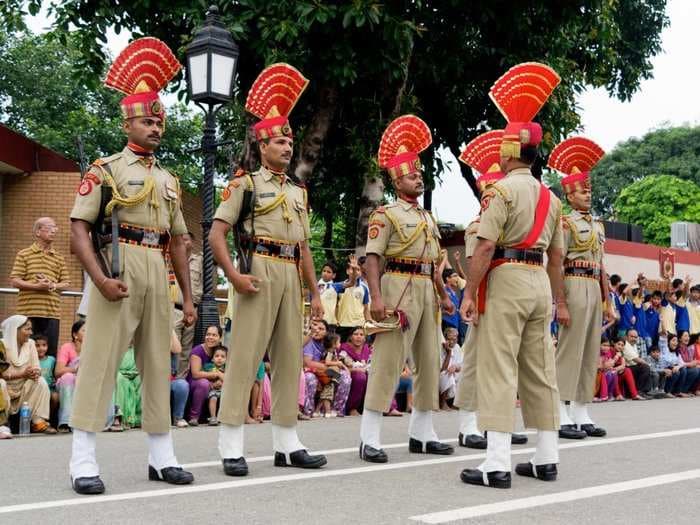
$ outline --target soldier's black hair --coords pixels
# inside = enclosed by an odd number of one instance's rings
[[[531,165],[533,168],[538,156],[538,148],[535,146],[522,146],[520,154],[520,160],[525,163]],[[541,172],[542,166],[539,166],[540,175],[541,177]]]

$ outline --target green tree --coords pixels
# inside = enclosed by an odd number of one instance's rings
[[[605,87],[611,94],[626,100],[637,90],[640,81],[651,76],[650,58],[660,50],[660,32],[667,23],[664,0],[577,0],[573,2],[425,0],[323,2],[319,0],[239,0],[235,2],[217,1],[223,20],[241,46],[239,82],[243,94],[266,63],[283,60],[292,63],[313,81],[292,115],[299,142],[293,172],[309,186],[312,207],[323,219],[326,229],[332,228],[336,217],[342,217],[347,245],[363,239],[369,211],[383,199],[386,191],[375,161],[379,138],[388,121],[404,112],[416,112],[430,124],[436,143],[424,156],[428,188],[439,176],[443,165],[435,150],[444,145],[457,156],[461,145],[488,127],[501,128],[504,121],[486,95],[490,84],[509,67],[521,61],[538,60],[552,65],[564,80],[540,117],[547,131],[544,146],[548,147],[580,125],[574,96],[588,85]],[[105,61],[104,36],[108,27],[131,30],[135,36],[148,34],[165,40],[180,56],[204,16],[205,2],[137,0],[117,5],[111,0],[95,0],[87,4],[81,0],[48,0],[55,37],[64,41],[72,35],[78,38],[84,66],[94,72],[103,71]],[[12,28],[22,24],[17,10],[38,11],[41,0],[6,0],[0,7],[0,23]],[[225,137],[242,137],[244,128],[224,128]],[[464,179],[477,192],[471,171],[461,166]]]
[[[645,242],[662,246],[670,246],[670,223],[681,221],[700,222],[700,186],[691,181],[668,175],[652,175],[643,178],[631,184],[622,190],[616,200],[614,206],[616,217],[620,221],[639,225],[643,227]]]
[[[648,133],[640,139],[634,138],[620,144],[604,157],[592,172],[593,196],[593,208],[596,213],[606,217],[611,216],[616,199],[626,187],[634,182],[650,175],[662,173],[700,184],[700,127],[679,126],[660,129]]]
[[[87,161],[119,151],[124,147],[125,137],[121,129],[122,118],[119,107],[120,94],[112,90],[80,81],[74,74],[82,56],[71,38],[65,45],[46,36],[7,35],[0,38],[0,121],[18,131],[70,158],[77,160],[76,138],[81,136]],[[188,152],[198,146],[201,135],[201,118],[188,112],[182,104],[178,104],[168,110],[167,125],[159,156],[167,167],[177,173],[186,188],[194,192],[201,178],[201,164]]]

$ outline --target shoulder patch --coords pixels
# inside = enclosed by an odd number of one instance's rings
[[[225,201],[229,199],[231,195],[232,191],[232,189],[237,189],[240,185],[240,181],[234,179],[234,180],[229,181],[228,185],[225,187],[222,193],[222,201]]]
[[[246,174],[245,170],[241,169],[238,169],[234,174],[234,178],[237,178],[245,176]]]
[[[386,213],[386,209],[385,206],[378,206],[374,211],[374,213],[378,213],[382,214]]]
[[[377,225],[373,225],[369,227],[368,232],[368,238],[370,239],[374,239],[378,237],[380,232],[379,228]]]
[[[491,199],[495,196],[495,192],[493,187],[491,187],[484,192],[483,191],[480,203],[481,205],[481,211],[482,213],[488,209]]]

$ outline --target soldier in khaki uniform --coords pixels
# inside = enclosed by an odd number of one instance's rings
[[[226,368],[219,417],[220,422],[219,449],[225,473],[231,476],[245,476],[249,471],[244,457],[243,426],[247,415],[250,390],[263,355],[269,350],[271,373],[272,405],[272,430],[275,465],[318,469],[327,463],[323,455],[310,456],[296,434],[298,389],[302,358],[303,300],[299,275],[299,268],[311,293],[312,317],[320,320],[323,314],[308,242],[310,236],[306,191],[284,174],[292,155],[292,133],[287,116],[309,81],[288,64],[275,64],[265,69],[251,86],[246,105],[247,111],[263,119],[254,126],[263,165],[253,174],[239,173],[224,191],[209,237],[214,256],[235,289],[229,358],[233,365]],[[243,221],[247,238],[244,243],[252,247],[251,275],[242,274],[233,266],[226,242],[227,233],[238,221]],[[253,214],[241,215],[246,191],[254,191]]]
[[[454,403],[459,409],[459,425],[458,442],[460,446],[477,449],[486,449],[487,445],[486,439],[479,430],[477,424],[477,411],[478,407],[476,391],[476,349],[475,344],[478,325],[471,325],[462,347],[463,355],[462,370]],[[480,135],[468,143],[458,159],[471,167],[475,172],[480,174],[476,182],[481,194],[492,184],[502,179],[503,175],[500,170],[500,147],[504,130],[492,130]],[[476,246],[479,221],[478,217],[465,228],[465,258],[469,262]],[[513,433],[511,437],[512,444],[526,444],[528,439],[526,435]]]
[[[465,483],[502,488],[511,487],[511,434],[514,428],[514,409],[516,397],[520,395],[525,426],[538,429],[537,449],[531,461],[517,465],[516,474],[547,480],[556,479],[558,458],[557,430],[559,425],[554,350],[549,329],[553,294],[561,304],[560,320],[564,325],[569,321],[563,294],[562,259],[561,202],[534,178],[530,170],[542,137],[542,127],[530,121],[559,82],[559,76],[550,68],[542,64],[528,63],[513,68],[500,78],[489,93],[508,121],[500,147],[500,165],[505,177],[487,188],[482,196],[478,240],[469,267],[463,307],[467,320],[476,323],[478,423],[481,430],[488,431],[486,460],[477,468],[463,470],[460,477]],[[543,254],[546,250],[548,258],[547,271],[543,268]]]
[[[392,330],[377,334],[368,381],[361,426],[360,458],[367,461],[382,463],[389,460],[380,443],[381,414],[388,410],[409,351],[415,368],[414,383],[414,405],[409,425],[409,450],[416,453],[451,454],[454,449],[438,440],[432,425],[432,411],[438,408],[440,302],[448,312],[454,312],[454,306],[445,291],[442,278],[435,278],[434,266],[439,256],[439,231],[432,215],[418,205],[417,198],[424,192],[418,154],[431,144],[432,139],[427,125],[414,115],[405,115],[394,120],[383,134],[379,155],[379,164],[389,172],[398,196],[396,203],[377,209],[369,220],[366,269],[371,296],[371,314],[376,321],[384,322],[391,310],[400,322]],[[385,259],[384,273],[380,285],[379,268],[380,256]],[[436,285],[440,296],[438,303]]]
[[[589,172],[604,155],[604,151],[595,142],[583,137],[571,137],[553,148],[548,166],[568,175],[560,181],[573,211],[562,218],[565,249],[564,265],[566,298],[571,316],[570,326],[561,326],[556,357],[557,376],[560,395],[560,438],[581,439],[587,436],[604,437],[607,431],[596,426],[588,413],[586,404],[592,402],[600,349],[603,298],[608,297],[608,289],[603,262],[605,235],[603,224],[593,219],[590,213],[591,203],[591,187]],[[566,408],[565,401],[570,401],[571,416]],[[608,308],[605,313],[609,318],[615,314]]]
[[[133,342],[136,360],[142,380],[143,430],[148,433],[149,453],[149,479],[176,484],[192,483],[194,477],[180,467],[175,457],[170,432],[170,335],[172,328],[172,314],[164,255],[168,249],[183,296],[183,312],[186,324],[193,323],[196,316],[192,302],[183,235],[187,232],[182,213],[178,179],[161,166],[153,154],[160,142],[166,116],[157,93],[180,70],[180,65],[166,45],[154,38],[145,38],[132,42],[120,55],[108,73],[105,84],[127,94],[121,104],[128,144],[120,153],[96,161],[82,180],[71,216],[72,249],[90,276],[93,284],[89,296],[86,332],[72,411],[73,443],[70,471],[74,490],[85,495],[104,492],[95,456],[95,433],[102,430],[115,385],[116,371],[129,345]],[[108,186],[112,193],[103,215],[111,218],[111,237],[106,239],[107,264],[112,270],[104,273],[93,250],[90,238],[91,225],[99,222],[103,188]]]

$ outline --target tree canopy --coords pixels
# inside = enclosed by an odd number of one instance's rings
[[[625,101],[652,72],[650,58],[660,51],[660,32],[667,23],[664,0],[578,0],[571,2],[492,0],[408,0],[385,2],[362,0],[329,3],[318,0],[239,0],[235,3],[217,1],[223,20],[240,45],[239,86],[244,94],[260,70],[273,61],[289,61],[313,81],[291,117],[299,142],[293,170],[309,186],[312,208],[322,217],[334,243],[353,246],[356,231],[362,239],[368,211],[384,197],[384,185],[375,161],[379,138],[389,120],[405,112],[416,112],[433,128],[434,146],[424,156],[428,188],[443,169],[435,149],[445,145],[457,157],[460,146],[488,127],[501,128],[505,123],[487,96],[488,86],[509,67],[523,61],[541,60],[555,68],[564,79],[542,113],[546,149],[580,125],[574,96],[588,86],[604,86],[609,93]],[[48,0],[49,13],[53,18],[53,36],[63,43],[74,37],[82,58],[82,77],[96,84],[107,59],[104,48],[106,29],[133,31],[134,36],[151,35],[166,41],[180,56],[204,16],[205,3],[182,0],[136,0],[116,6],[112,0]],[[1,23],[12,29],[21,26],[20,8],[37,13],[41,0],[6,0],[0,8]],[[243,137],[242,118],[232,118],[233,127],[221,126],[226,138]],[[470,169],[460,166],[467,183],[477,192]],[[336,233],[333,224],[342,217],[342,232]],[[240,95],[233,115],[240,115]]]
[[[634,182],[651,175],[670,175],[700,185],[700,127],[681,126],[659,129],[648,133],[641,138],[633,138],[619,145],[603,158],[592,172],[593,198],[593,208],[596,214],[606,217],[610,217],[617,199],[623,190]]]
[[[669,247],[670,241],[670,223],[681,221],[700,222],[700,186],[691,181],[668,175],[650,175],[634,182],[622,190],[616,200],[614,206],[616,217],[620,221],[639,225],[643,227],[645,242]]]

